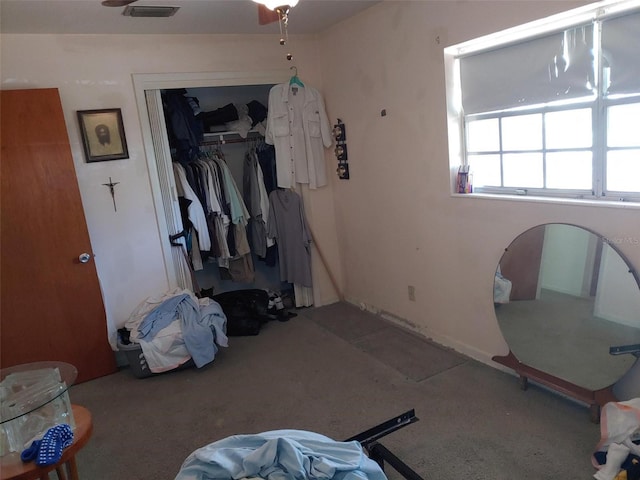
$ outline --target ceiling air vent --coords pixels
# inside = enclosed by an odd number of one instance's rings
[[[174,15],[180,7],[164,6],[137,6],[129,5],[123,10],[123,15],[127,16],[136,17],[151,17],[155,18],[162,17],[169,17]]]

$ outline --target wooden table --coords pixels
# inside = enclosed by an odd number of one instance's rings
[[[49,472],[56,471],[59,480],[79,480],[75,458],[76,453],[80,451],[88,441],[92,433],[93,428],[91,414],[86,408],[76,405],[72,405],[73,414],[76,427],[74,431],[74,440],[72,444],[64,450],[60,459],[56,464],[47,466],[39,467],[33,462],[23,463],[20,458],[19,454],[6,455],[0,458],[0,478],[4,480],[45,480],[49,479]]]

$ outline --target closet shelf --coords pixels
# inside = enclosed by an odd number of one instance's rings
[[[206,143],[226,142],[230,137],[232,142],[245,141],[258,138],[262,138],[262,134],[256,129],[252,129],[248,131],[246,138],[241,136],[240,132],[236,131],[231,131],[209,132],[204,133],[203,138]]]

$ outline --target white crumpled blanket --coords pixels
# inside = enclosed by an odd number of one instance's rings
[[[143,354],[151,372],[158,373],[173,370],[191,359],[183,338],[181,320],[178,318],[159,331],[152,340],[146,341],[138,338],[138,327],[146,316],[165,301],[173,297],[187,294],[202,307],[210,304],[212,300],[208,298],[198,299],[193,292],[187,289],[178,288],[159,295],[147,298],[136,307],[124,325],[130,332],[130,341],[140,344]]]

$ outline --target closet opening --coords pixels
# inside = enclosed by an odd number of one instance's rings
[[[197,99],[197,106],[211,121],[207,123],[200,149],[203,160],[214,162],[221,157],[228,168],[242,198],[245,193],[244,167],[247,154],[268,148],[264,142],[264,125],[252,124],[249,129],[239,123],[240,118],[226,117],[234,106],[236,112],[251,104],[267,107],[269,91],[273,85],[288,81],[288,73],[254,73],[250,74],[210,73],[211,74],[134,75],[134,83],[143,131],[143,135],[167,278],[168,288],[198,288],[217,294],[235,290],[256,288],[281,292],[290,292],[297,299],[296,306],[308,306],[303,297],[293,294],[293,285],[280,280],[277,258],[259,256],[252,247],[248,259],[252,264],[252,274],[246,276],[246,261],[240,262],[240,269],[230,269],[228,265],[208,253],[202,256],[190,249],[189,238],[193,233],[186,230],[181,209],[182,188],[176,178],[175,163],[176,157],[175,142],[170,141],[171,121],[166,114],[166,94],[179,92],[188,98]],[[186,249],[195,271],[190,271],[184,255]],[[171,243],[169,237],[184,234]],[[184,248],[177,248],[171,244],[181,243]],[[228,118],[231,122],[218,122]]]
[[[191,200],[200,203],[207,217],[210,248],[197,243],[202,237],[193,227],[183,204],[181,214],[182,226],[186,228],[186,241],[197,284],[207,295],[254,288],[293,295],[291,284],[280,281],[277,250],[273,241],[266,238],[266,225],[262,218],[261,203],[266,201],[268,208],[268,194],[275,189],[275,149],[264,141],[269,91],[272,84],[260,85],[230,86],[162,90],[162,96],[174,171],[178,192],[184,194],[180,179],[185,180],[197,197]],[[191,107],[198,122],[196,128],[201,129],[201,138],[194,152],[184,147],[184,142],[175,136],[181,134],[182,126],[181,118],[175,118],[174,100]],[[184,203],[185,195],[179,195],[180,202]]]

